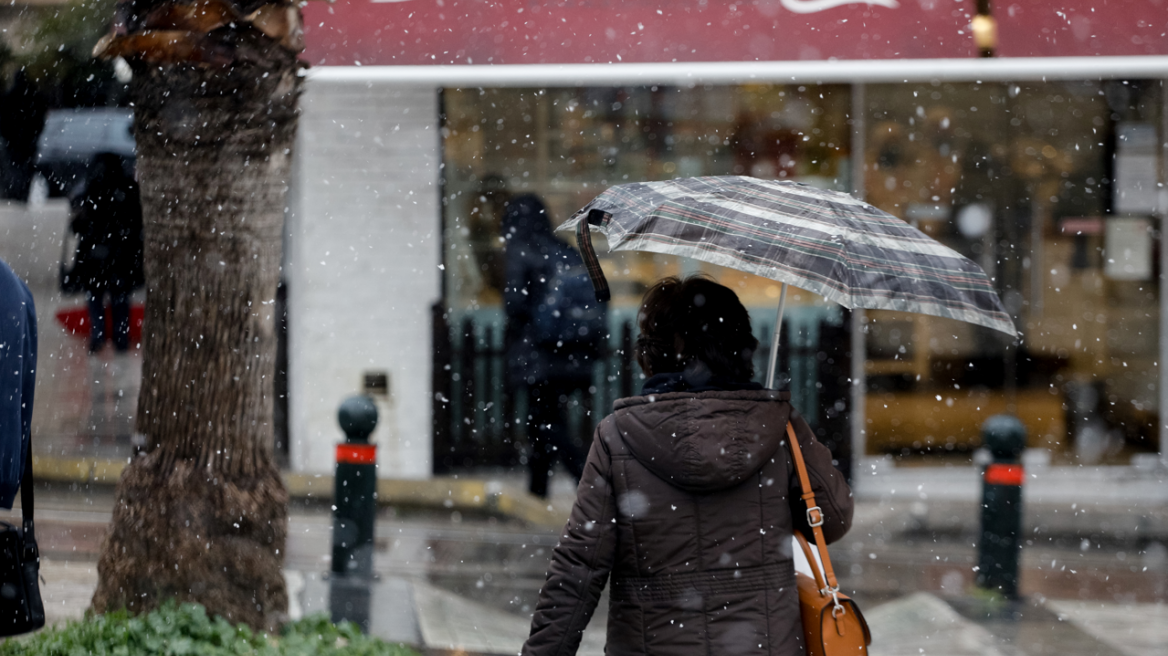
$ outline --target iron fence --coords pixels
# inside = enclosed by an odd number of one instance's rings
[[[507,385],[504,339],[504,317],[497,309],[454,312],[437,306],[433,312],[434,338],[434,460],[436,473],[450,473],[485,468],[514,466],[526,463],[527,400],[525,390]],[[791,390],[792,402],[834,453],[843,471],[849,471],[847,411],[849,404],[849,378],[847,313],[836,308],[802,307],[788,310],[780,341],[780,373],[776,385]],[[610,336],[594,367],[593,384],[569,405],[568,429],[587,444],[597,422],[610,412],[615,399],[639,393],[643,378],[633,361],[632,346],[636,338],[635,309],[614,308],[610,315]],[[773,319],[754,322],[760,344],[755,356],[756,379],[763,379],[771,347]],[[764,317],[769,310],[762,309],[751,314]]]

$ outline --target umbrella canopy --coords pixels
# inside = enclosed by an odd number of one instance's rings
[[[570,218],[559,230],[575,229],[599,297],[607,301],[608,287],[590,242],[590,224],[606,235],[610,250],[642,250],[684,256],[754,274],[813,292],[848,308],[883,309],[939,316],[992,328],[1016,338],[1017,331],[986,274],[978,265],[899,219],[849,195],[788,181],[764,180],[741,176],[714,176],[620,185],[609,188]]]

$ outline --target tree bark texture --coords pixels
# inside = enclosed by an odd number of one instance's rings
[[[124,607],[136,613],[150,611],[168,598],[203,603],[211,613],[258,628],[273,628],[285,618],[288,600],[282,572],[287,526],[287,495],[272,453],[273,380],[276,345],[274,318],[286,194],[295,131],[300,78],[294,53],[257,43],[252,56],[227,67],[137,63],[133,84],[138,173],[145,221],[146,314],[143,330],[143,379],[138,406],[138,432],[146,437],[146,447],[128,466],[119,483],[111,530],[99,559],[99,584],[92,602],[98,613]]]

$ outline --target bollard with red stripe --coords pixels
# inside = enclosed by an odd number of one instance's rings
[[[1007,599],[1016,599],[1018,595],[1018,565],[1021,547],[1022,489],[1024,478],[1024,470],[1019,460],[1026,444],[1026,429],[1017,418],[1009,415],[996,415],[988,419],[982,426],[983,445],[990,450],[994,460],[984,469],[980,537],[978,545],[977,584],[982,588],[998,592]]]
[[[339,409],[338,419],[347,441],[337,444],[336,451],[332,572],[340,576],[371,578],[373,569],[372,564],[376,507],[376,445],[367,442],[377,422],[377,409],[371,398],[364,396],[354,396],[345,400]]]
[[[368,442],[378,420],[376,405],[370,397],[356,396],[345,399],[338,412],[338,420],[347,440],[337,445],[334,504],[333,544],[329,602],[332,622],[352,621],[368,633],[370,626],[370,605],[373,570],[374,535],[377,498],[376,446]]]

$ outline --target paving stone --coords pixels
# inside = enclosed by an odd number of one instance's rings
[[[976,596],[946,598],[949,604],[966,619],[974,622],[993,637],[999,650],[1007,656],[1120,656],[1118,652],[1111,646],[1095,638],[1070,622],[1064,621],[1036,600],[1023,600],[1007,602]]]
[[[1112,604],[1095,601],[1047,601],[1046,606],[1060,618],[1069,621],[1097,639],[1109,645],[1126,656],[1168,656],[1168,605],[1161,603]]]
[[[41,590],[48,625],[58,624],[71,620],[81,619],[88,608],[98,581],[96,562],[71,562],[42,558],[40,571],[42,579]]]
[[[425,583],[418,582],[413,586],[422,635],[426,648],[485,654],[517,654],[529,634],[530,618],[499,611],[471,601]],[[601,656],[604,652],[604,624],[594,618],[584,635],[578,655],[583,656]]]
[[[369,633],[386,641],[420,646],[424,644],[419,628],[417,609],[411,582],[401,578],[389,577],[371,582],[369,600]],[[314,571],[299,574],[303,581],[302,591],[298,596],[299,605],[304,615],[330,613],[330,578]]]
[[[985,630],[958,614],[951,606],[932,594],[917,593],[863,611],[872,633],[872,644],[869,651],[870,656],[1007,656],[997,646],[994,637]]]

